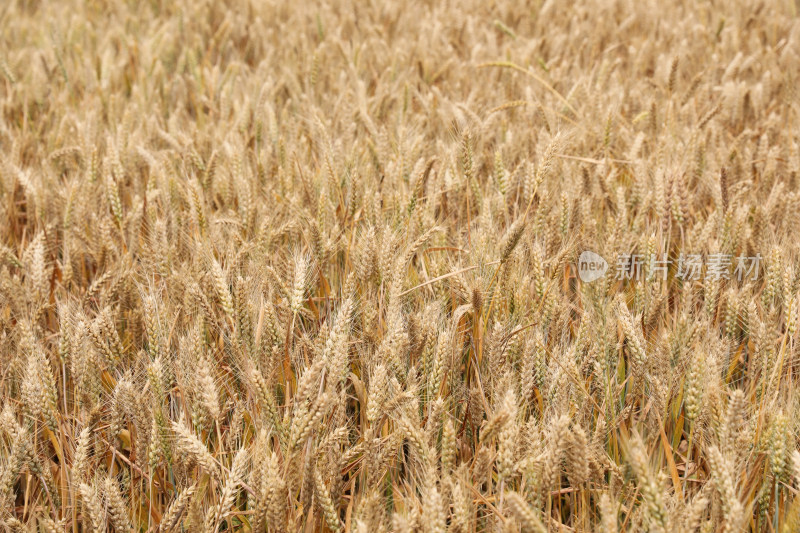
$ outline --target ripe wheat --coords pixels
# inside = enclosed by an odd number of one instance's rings
[[[382,2],[6,0],[0,7],[0,527],[13,532],[281,532],[307,531],[550,532],[791,532],[800,525],[800,413],[798,333],[800,186],[800,4],[792,0],[745,2],[599,0],[515,2]],[[581,277],[577,258],[587,249],[607,260],[608,271],[591,283]],[[761,257],[760,269],[742,274],[737,258]],[[698,277],[684,276],[692,257],[702,260]],[[710,264],[723,256],[733,260],[715,277]],[[641,277],[625,275],[640,255]]]

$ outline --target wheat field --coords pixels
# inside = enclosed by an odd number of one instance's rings
[[[800,530],[800,353],[798,331],[800,224],[800,3],[790,0],[622,0],[457,2],[232,0],[6,0],[0,11],[0,526],[11,532],[581,532],[792,532]]]

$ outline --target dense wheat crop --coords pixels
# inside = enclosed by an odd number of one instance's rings
[[[800,20],[796,1],[613,0],[464,2],[190,0],[6,0],[0,7],[0,526],[15,532],[382,532],[793,532],[800,528],[800,348],[798,341],[800,222]]]

